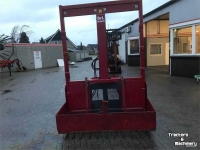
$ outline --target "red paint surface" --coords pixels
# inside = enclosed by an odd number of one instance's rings
[[[4,67],[8,67],[9,64],[12,64],[20,62],[16,59],[14,60],[0,60],[0,68]]]
[[[60,18],[62,38],[63,52],[64,59],[65,65],[65,73],[66,85],[65,90],[66,98],[66,102],[59,111],[56,116],[57,129],[59,133],[64,133],[82,131],[91,131],[114,130],[155,130],[156,126],[156,112],[147,98],[147,92],[145,79],[144,60],[144,49],[143,26],[142,4],[142,0],[123,0],[117,1],[97,3],[79,5],[65,6],[59,6],[60,12]],[[128,11],[132,11],[134,10],[139,10],[139,21],[140,43],[140,65],[141,77],[137,78],[125,78],[115,77],[109,78],[108,73],[107,51],[105,15],[106,13]],[[85,81],[70,81],[70,76],[68,62],[68,54],[66,51],[67,47],[65,38],[66,38],[65,26],[64,21],[64,17],[86,15],[90,15],[92,14],[96,14],[97,28],[98,42],[99,56],[100,76],[99,78],[85,79]],[[121,89],[121,96],[122,112],[116,112],[108,113],[106,110],[106,101],[102,100],[102,113],[91,113],[91,100],[90,89],[89,84],[100,83],[112,83],[116,82],[120,83]],[[134,8],[136,4],[138,7]]]
[[[139,4],[140,0],[122,0],[120,1],[104,2],[98,3],[82,4],[78,5],[60,6],[60,7],[62,10],[62,12],[66,12],[66,14],[64,14],[64,17],[81,16],[88,15],[97,14],[99,9],[107,8],[105,9],[107,10],[102,12],[104,13],[108,13],[119,12],[129,11],[138,10],[138,8],[134,8],[135,4]],[[94,11],[94,9],[97,9],[97,12]]]
[[[108,65],[107,48],[107,44],[106,37],[107,39],[106,32],[106,26],[105,22],[106,18],[105,19],[105,14],[101,13],[102,14],[97,14],[96,16],[97,28],[98,44],[98,52],[99,60],[100,72],[99,70],[100,78],[103,79],[108,79]]]
[[[63,106],[57,114],[56,117],[57,128],[58,132],[63,134],[66,133],[72,132],[91,131],[96,131],[125,130],[155,130],[156,126],[156,112],[148,100],[148,111],[137,111],[117,113],[109,113],[103,114],[104,113],[99,114],[95,113],[87,113],[71,114],[67,114],[66,110],[68,105],[64,104]]]

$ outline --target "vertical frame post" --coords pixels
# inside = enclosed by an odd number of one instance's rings
[[[138,5],[139,9],[139,28],[140,44],[140,66],[141,76],[144,82],[145,82],[145,68],[144,61],[145,63],[144,56],[145,56],[144,49],[144,42],[143,27],[143,14],[142,5],[142,1],[139,1],[139,7]]]
[[[62,9],[62,6],[59,6],[60,17],[61,31],[63,52],[64,65],[65,71],[65,78],[66,82],[65,89],[66,102],[68,107],[69,108],[68,101],[71,101],[69,100],[70,98],[70,76],[68,62],[68,53],[67,46],[66,37],[65,26],[63,13],[64,13]],[[69,110],[71,109],[67,109]]]
[[[145,78],[145,60],[144,56],[145,58],[144,45],[144,41],[143,26],[143,16],[142,1],[139,1],[139,7],[138,5],[139,9],[139,28],[140,44],[140,68],[142,81],[143,87],[142,86],[143,91],[143,95],[144,109],[147,110],[147,92],[146,92],[147,90]]]
[[[100,78],[101,79],[108,79],[108,60],[107,56],[108,58],[107,49],[107,43],[106,38],[107,40],[106,33],[106,27],[105,20],[106,22],[105,15],[104,13],[99,13],[101,14],[96,14],[97,29],[98,43],[98,48],[99,60],[99,64],[100,72],[99,70]]]

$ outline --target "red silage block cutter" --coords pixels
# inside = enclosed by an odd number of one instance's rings
[[[57,114],[56,117],[57,128],[58,132],[62,134],[72,132],[97,131],[122,130],[156,130],[156,113],[153,107],[147,97],[147,88],[145,79],[144,56],[143,22],[142,7],[142,0],[122,0],[120,1],[116,1],[96,3],[65,6],[59,6],[62,37],[63,53],[65,65],[65,74],[66,82],[65,91],[66,101]],[[108,63],[106,58],[108,53],[107,50],[106,31],[105,14],[108,13],[130,11],[135,11],[139,11],[139,23],[140,45],[140,68],[141,76],[136,78],[109,77],[108,68]],[[92,15],[96,15],[96,20],[98,40],[99,62],[99,77],[95,77],[91,79],[84,78],[86,79],[83,81],[70,81],[70,76],[68,64],[68,57],[66,41],[66,36],[64,20],[65,17]]]

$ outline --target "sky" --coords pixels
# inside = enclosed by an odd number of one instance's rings
[[[12,28],[17,25],[21,26],[27,24],[32,32],[29,36],[30,42],[38,42],[42,36],[45,40],[49,36],[55,33],[60,28],[59,11],[59,5],[70,5],[100,2],[110,1],[112,0],[52,0],[1,0],[0,5],[0,34],[10,35]],[[80,45],[81,41],[83,45],[92,44],[97,44],[96,23],[95,15],[89,15],[91,16],[71,17],[65,18],[65,26],[67,35],[70,40],[76,45]],[[112,29],[119,28],[124,25],[130,22],[138,17],[138,11],[131,11],[129,12],[124,12],[118,13],[106,14],[106,29]],[[170,0],[143,0],[143,14],[145,14],[152,10],[169,1]]]

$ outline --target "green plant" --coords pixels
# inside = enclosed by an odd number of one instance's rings
[[[19,44],[20,43],[30,43],[29,38],[26,33],[27,32],[22,32],[20,36]]]
[[[2,34],[1,36],[0,34],[0,50],[3,50],[4,48],[4,44],[9,43],[11,41],[11,37],[10,37],[6,35]]]
[[[44,38],[43,40],[42,36],[39,42],[40,43],[45,43]]]

